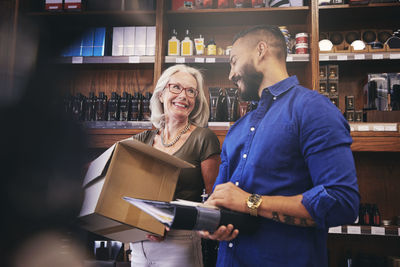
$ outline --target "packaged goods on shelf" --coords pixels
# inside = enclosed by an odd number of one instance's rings
[[[172,0],[171,7],[172,10],[190,9],[194,8],[195,4],[195,1],[193,0]]]
[[[181,55],[184,56],[192,56],[193,54],[194,46],[193,42],[190,38],[190,33],[188,29],[185,32],[185,36],[184,40],[181,41]]]
[[[105,54],[105,46],[106,28],[104,27],[98,27],[100,28],[95,28],[94,33],[93,55],[94,56],[104,56]]]
[[[112,56],[122,56],[124,51],[124,28],[126,27],[113,27],[112,42]]]
[[[82,56],[93,56],[94,38],[94,29],[91,29],[86,32],[85,33],[82,39],[82,44],[81,42],[82,50],[81,48],[82,54]]]
[[[378,74],[368,74],[368,82],[367,105],[368,109],[376,109],[382,111],[388,111],[389,107],[388,102],[389,84],[388,83],[388,73],[382,73]]]
[[[80,0],[64,0],[64,10],[71,10],[78,11],[82,9],[82,1]]]
[[[148,56],[154,56],[155,54],[156,35],[156,27],[154,26],[150,26],[146,27],[146,53],[144,53]]]
[[[172,31],[172,35],[168,42],[168,56],[180,56],[180,42],[177,38],[177,32],[174,28]]]
[[[45,0],[45,10],[50,11],[60,11],[62,10],[63,0]]]
[[[62,56],[68,57],[70,56],[74,57],[85,56],[104,56],[105,50],[105,40],[106,30],[103,26],[98,28],[91,28],[84,33],[82,37],[77,39],[73,41],[71,45],[64,49],[64,52],[62,52]]]
[[[136,27],[130,26],[126,27],[123,27],[123,41],[122,48],[123,46],[123,51],[122,55],[127,56],[132,56],[134,55],[135,41],[135,37]],[[117,45],[118,44],[121,42],[119,40],[115,40],[117,41]],[[113,43],[114,45],[114,41],[113,39]],[[117,53],[116,56],[118,55]]]
[[[137,26],[135,32],[135,36],[134,51],[134,55],[137,56],[142,56],[146,55],[146,35],[147,31],[145,26]]]

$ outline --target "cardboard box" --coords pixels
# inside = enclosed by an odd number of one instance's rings
[[[132,242],[145,240],[148,232],[159,235],[164,235],[164,226],[155,219],[121,198],[125,196],[170,202],[173,198],[178,178],[181,168],[193,168],[194,166],[182,160],[133,139],[128,139],[116,143],[91,163],[85,176],[83,184],[85,195],[79,218],[79,224],[84,228],[90,231],[114,240],[125,242]]]

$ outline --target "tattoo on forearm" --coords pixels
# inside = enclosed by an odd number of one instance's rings
[[[313,220],[305,218],[299,218],[292,216],[284,214],[279,214],[279,213],[274,211],[273,213],[272,211],[272,218],[270,218],[274,221],[292,225],[294,225],[306,227],[310,227],[315,226],[315,222]],[[282,221],[280,216],[283,216],[283,221]]]
[[[295,224],[295,218],[292,216],[287,215],[283,215],[284,217],[284,222],[288,224],[292,224],[291,225]]]
[[[279,214],[276,212],[272,212],[272,220],[279,222],[280,222]]]
[[[308,226],[307,219],[305,218],[300,218],[300,225],[303,226]]]

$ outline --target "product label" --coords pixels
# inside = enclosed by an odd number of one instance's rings
[[[364,60],[365,58],[365,54],[355,54],[354,57],[355,60]]]
[[[72,57],[72,64],[82,64],[83,62],[83,57]]]
[[[361,227],[357,226],[347,226],[347,233],[350,234],[361,234]]]
[[[216,45],[208,45],[207,48],[207,54],[210,55],[216,55]]]
[[[191,43],[189,42],[182,42],[182,55],[187,55],[185,56],[191,55]]]
[[[137,63],[140,63],[140,57],[138,56],[130,56],[128,60],[129,63],[135,63],[133,64]]]
[[[196,57],[195,59],[195,63],[204,63],[204,58],[202,58]]]
[[[383,54],[372,54],[372,59],[377,60],[383,59]]]
[[[385,235],[385,228],[383,227],[376,227],[372,226],[371,229],[371,234],[376,235]]]
[[[185,63],[185,58],[181,57],[177,57],[175,61],[177,62],[175,63]]]
[[[168,55],[177,55],[178,53],[178,45],[176,41],[169,41],[169,48]]]
[[[400,59],[400,53],[391,53],[389,56],[390,59]]]
[[[216,59],[214,58],[206,58],[206,63],[215,63],[216,61]]]
[[[344,60],[342,61],[347,60],[347,55],[338,55],[337,58],[337,60],[342,60],[340,61]]]
[[[338,226],[334,227],[330,227],[329,229],[329,233],[333,233],[340,234],[342,233],[342,226]]]

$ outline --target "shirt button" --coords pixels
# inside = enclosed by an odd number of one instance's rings
[[[236,186],[239,186],[239,182],[237,180],[235,183]]]
[[[274,95],[273,100],[276,100],[278,98],[275,96]]]
[[[231,242],[228,244],[229,248],[232,248],[233,247],[233,243]]]
[[[247,158],[247,154],[243,154],[243,158],[246,159]]]
[[[251,127],[250,130],[251,131],[253,132],[255,129],[255,127]]]

